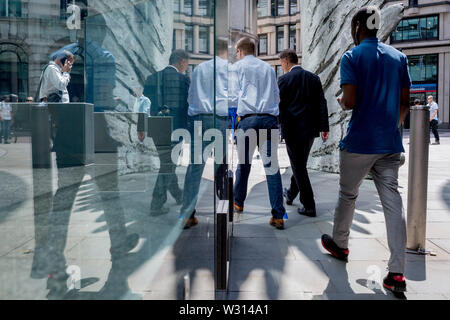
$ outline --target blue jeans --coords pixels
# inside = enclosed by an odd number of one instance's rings
[[[4,138],[4,142],[7,142],[9,138],[10,130],[10,126],[11,120],[3,120],[1,123],[1,128],[0,143],[2,137]]]
[[[226,136],[226,130],[228,126],[228,118],[216,116],[216,125],[214,128],[214,119],[213,115],[197,115],[188,119],[188,127],[191,137],[191,162],[188,167],[184,183],[183,202],[180,214],[184,217],[193,217],[196,204],[197,204],[201,180],[206,163],[205,162],[206,159],[200,158],[199,150],[200,151],[202,158],[206,148],[210,146],[214,141],[202,141],[202,147],[195,152],[194,139],[195,132],[194,127],[195,122],[201,122],[202,126],[202,136],[210,129],[218,129],[222,136],[222,151],[223,159],[216,159],[217,165],[215,169],[215,174],[217,191],[219,198],[223,198],[226,192],[222,183],[226,177],[227,168],[226,157],[226,149],[227,145]]]
[[[245,150],[245,159],[240,158],[236,174],[236,180],[234,188],[234,200],[237,205],[243,206],[247,196],[248,180],[251,169],[251,162],[257,144],[260,151],[264,164],[268,188],[270,202],[272,209],[272,214],[275,219],[282,219],[286,211],[283,204],[282,183],[280,171],[278,165],[277,150],[274,150],[272,157],[272,148],[278,145],[278,134],[275,141],[272,141],[271,134],[272,130],[278,130],[277,118],[270,116],[257,116],[245,118],[239,122],[238,129],[242,129],[245,134],[251,129],[257,130],[257,138],[256,145],[252,145],[247,137],[244,145],[238,141],[238,150]],[[267,130],[267,134],[265,137],[259,134],[261,129]],[[275,172],[270,172],[270,168],[275,168]],[[271,159],[271,162],[266,162],[265,159]],[[243,155],[244,153],[238,152]]]

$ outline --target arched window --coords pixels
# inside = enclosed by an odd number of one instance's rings
[[[23,49],[16,45],[9,43],[0,44],[0,95],[11,94],[15,94],[19,96],[19,101],[25,101],[25,100],[29,93],[28,84],[28,57]]]

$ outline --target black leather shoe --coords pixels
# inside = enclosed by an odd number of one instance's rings
[[[294,201],[290,199],[288,195],[289,193],[288,189],[286,188],[284,188],[283,191],[283,196],[286,200],[286,204],[290,206],[292,206],[293,202]]]
[[[298,211],[299,214],[302,215],[309,217],[311,217],[313,218],[317,216],[316,214],[316,210],[315,209],[309,210],[311,209],[306,209],[303,207],[304,208],[299,208]]]

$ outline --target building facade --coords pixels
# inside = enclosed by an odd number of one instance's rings
[[[439,115],[442,122],[441,128],[450,128],[450,5],[450,1],[414,0],[404,0],[402,1],[390,1],[388,5],[401,3],[406,7],[405,16],[391,36],[389,42],[408,56],[411,76],[413,83],[411,91],[411,100],[419,99],[425,103],[427,95],[433,95],[440,108]],[[300,1],[294,0],[258,0],[258,37],[259,41],[258,50],[259,57],[273,66],[278,76],[283,74],[278,56],[281,51],[288,48],[296,50],[301,62],[301,52]]]
[[[405,16],[391,36],[389,43],[407,55],[409,60],[409,69],[413,84],[411,92],[411,100],[418,99],[426,103],[427,96],[433,95],[439,106],[439,117],[442,122],[441,127],[450,128],[450,6],[450,1],[428,0],[405,0],[401,1],[393,1],[390,3],[401,3],[406,7]]]
[[[296,50],[300,58],[301,56],[301,46],[300,7],[300,0],[259,0],[257,5],[258,27],[258,54],[260,58],[274,67],[278,76],[283,74],[279,61],[278,56],[281,51],[290,48]]]

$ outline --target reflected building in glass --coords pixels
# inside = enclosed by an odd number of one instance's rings
[[[200,140],[200,150],[207,149],[194,175],[189,174],[190,150],[196,147],[190,137],[197,125],[202,126],[200,139],[210,131],[224,133],[229,126],[228,108],[233,107],[229,94],[234,49],[233,45],[239,36],[256,33],[255,22],[247,17],[248,12],[256,13],[256,1],[186,1],[114,0],[0,0],[0,94],[14,111],[13,144],[0,146],[0,297],[8,299],[183,299],[188,292],[191,298],[215,299],[217,290],[223,290],[216,279],[227,274],[227,262],[217,256],[221,244],[228,242],[218,238],[217,204],[229,200],[227,183],[228,163],[214,156],[216,146],[213,136],[207,144]],[[199,90],[197,96],[209,98],[207,112],[193,115],[188,110],[201,110],[188,100],[190,90]],[[205,63],[204,75],[197,78],[200,85],[191,88],[191,78],[196,66]],[[220,142],[226,156],[228,138],[216,136]],[[70,103],[62,103],[60,92],[69,92]],[[44,85],[48,92],[46,100],[36,92]],[[242,13],[229,21],[231,6]],[[221,77],[214,88],[214,76],[218,67]],[[53,76],[41,76],[51,64]],[[220,114],[215,108],[220,98]],[[201,86],[202,81],[208,81],[209,86]],[[26,105],[32,96],[34,102]],[[197,220],[190,219],[194,212]]]

